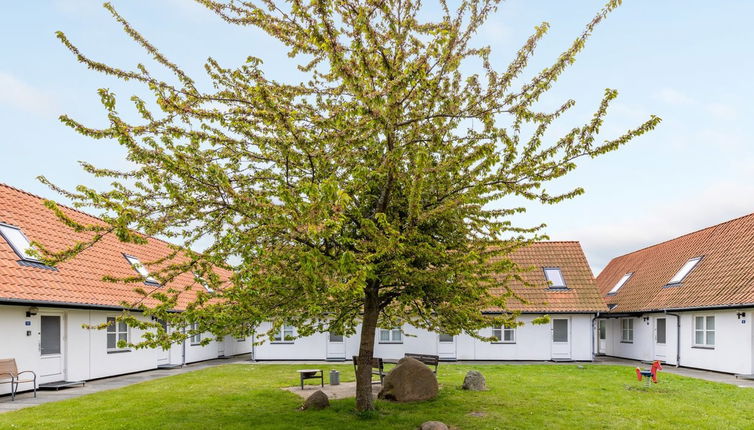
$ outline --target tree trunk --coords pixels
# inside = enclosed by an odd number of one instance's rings
[[[375,332],[377,328],[377,322],[379,314],[378,290],[372,286],[368,286],[365,292],[364,309],[360,341],[360,348],[357,360],[356,385],[356,407],[358,411],[364,411],[373,410],[374,406],[372,394],[372,373],[371,364],[373,360]]]

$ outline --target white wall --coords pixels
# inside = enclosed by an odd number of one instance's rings
[[[0,358],[15,358],[19,369],[35,371],[38,375],[38,384],[62,380],[72,381],[92,379],[153,369],[157,367],[159,358],[164,356],[163,352],[157,349],[135,349],[125,352],[107,352],[107,334],[105,330],[87,329],[82,325],[96,325],[105,323],[108,316],[117,316],[119,311],[109,311],[39,307],[37,314],[27,318],[25,314],[29,307],[0,305],[0,331],[2,338],[0,345]],[[63,336],[60,356],[40,356],[40,321],[43,314],[60,315],[63,328]],[[192,345],[186,340],[186,363],[216,358],[218,355],[218,345],[215,340],[205,347]],[[239,342],[229,337],[225,340],[226,356],[251,352],[251,337]],[[169,363],[174,364],[181,364],[183,359],[183,346],[178,344],[171,347],[169,353]],[[139,342],[143,332],[135,328],[129,328],[130,339],[134,342]],[[0,384],[0,394],[10,393],[10,384]],[[30,389],[32,384],[21,384],[20,390]],[[57,365],[62,372],[56,373]],[[27,337],[27,330],[31,332]]]
[[[692,311],[672,312],[680,315],[680,365],[683,366],[731,373],[754,374],[754,356],[752,352],[754,341],[754,331],[751,326],[754,309],[733,309],[728,310]],[[607,348],[606,355],[648,361],[656,359],[654,321],[658,317],[665,317],[667,322],[666,363],[676,365],[678,331],[676,317],[670,314],[658,313],[648,313],[634,319],[634,343],[621,343],[621,332],[620,319],[607,319]],[[700,316],[715,315],[715,345],[711,348],[694,347],[694,319],[696,315]],[[746,317],[738,319],[737,313],[746,312]],[[649,317],[648,321],[644,321],[643,317]]]
[[[752,309],[739,309],[733,310],[686,312],[681,314],[681,366],[700,368],[730,373],[745,374],[754,373],[752,367],[752,335],[751,323]],[[698,316],[715,315],[715,344],[714,349],[704,349],[693,346],[693,318]],[[746,317],[741,319],[737,317],[737,312],[746,312]]]
[[[516,329],[516,343],[495,343],[483,342],[467,335],[456,336],[456,359],[461,360],[551,360],[552,333],[550,324],[534,325],[530,322],[541,315],[522,315],[519,320],[526,324]],[[276,343],[268,341],[255,347],[256,360],[324,360],[327,355],[327,333],[318,333],[311,336],[296,339],[292,342]],[[398,344],[379,342],[379,332],[375,338],[375,357],[398,359],[408,352],[413,353],[438,354],[438,334],[410,326],[403,326],[403,342]],[[592,315],[578,314],[557,315],[558,318],[570,318],[570,347],[572,360],[592,360]],[[360,327],[354,336],[345,338],[346,348],[346,360],[358,354]],[[260,325],[258,333],[263,333],[270,328],[270,323]],[[491,336],[491,329],[485,329],[481,334],[485,336]]]

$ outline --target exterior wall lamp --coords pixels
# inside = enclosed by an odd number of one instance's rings
[[[33,316],[37,315],[38,309],[37,307],[31,306],[26,312],[26,317],[29,318],[32,316]]]

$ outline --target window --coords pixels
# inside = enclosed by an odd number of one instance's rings
[[[60,354],[61,350],[61,317],[56,315],[41,315],[41,322],[40,333],[41,337],[40,342],[41,355],[53,355]]]
[[[159,285],[159,282],[154,278],[150,276],[149,272],[146,267],[142,264],[138,258],[134,256],[124,254],[125,257],[136,271],[143,277],[146,283],[150,284]]]
[[[402,343],[402,334],[401,329],[398,328],[394,329],[380,329],[380,336],[379,343]]]
[[[293,343],[294,337],[294,328],[289,325],[284,325],[273,335],[273,342],[278,343]]]
[[[196,345],[201,343],[202,337],[202,333],[196,333],[190,337],[190,341],[191,345]],[[190,326],[190,330],[198,330],[199,328],[199,324],[197,323],[192,323]]]
[[[666,318],[657,318],[656,321],[656,344],[666,344]]]
[[[633,343],[633,319],[621,319],[621,327],[622,331],[621,342],[626,343]]]
[[[504,326],[497,326],[492,328],[492,337],[496,339],[495,343],[515,343],[515,328],[508,328]]]
[[[452,335],[441,333],[439,335],[439,342],[442,343],[452,343],[454,340],[454,336]]]
[[[197,282],[209,293],[214,293],[215,291],[214,289],[210,287],[207,281],[196,273],[194,273],[194,276]]]
[[[343,341],[343,335],[336,334],[332,333],[328,333],[329,337],[329,342],[334,343],[342,343]]]
[[[568,323],[568,319],[553,319],[553,342],[562,343],[567,343],[569,338]]]
[[[675,285],[680,284],[689,273],[694,269],[697,264],[701,261],[702,257],[697,257],[689,259],[673,277],[668,283],[667,285]]]
[[[243,337],[236,338],[236,341],[239,342],[245,342],[246,340],[246,338],[244,337]]]
[[[19,257],[23,260],[35,262],[39,262],[39,259],[29,254],[29,252],[32,248],[30,241],[19,228],[4,224],[0,224],[0,233]]]
[[[630,279],[633,274],[633,272],[629,272],[624,275],[623,276],[608,293],[608,295],[616,294],[619,289]]]
[[[694,331],[694,345],[702,347],[714,347],[715,343],[715,316],[695,316]]]
[[[561,288],[566,288],[566,285],[560,269],[558,268],[544,268],[545,277],[550,284],[550,288],[556,289],[558,288],[563,289]]]
[[[125,349],[118,347],[119,341],[129,342],[128,327],[126,323],[122,321],[116,321],[116,317],[107,317],[107,351],[120,351]]]

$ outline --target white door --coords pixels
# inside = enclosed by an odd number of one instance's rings
[[[218,346],[218,357],[224,357],[225,355],[225,339],[216,341]]]
[[[552,318],[552,347],[551,358],[554,360],[571,360],[570,327],[570,323],[569,318]]]
[[[601,318],[598,322],[598,354],[607,354],[607,342],[606,338],[607,326],[607,321]]]
[[[450,335],[446,334],[438,334],[438,343],[437,354],[440,359],[449,360],[456,360],[456,340],[455,336]]]
[[[654,355],[653,360],[666,361],[667,355],[667,325],[666,318],[655,318],[654,331]]]
[[[40,314],[39,349],[40,352],[39,383],[56,382],[65,380],[65,342],[64,315],[60,313]]]
[[[327,346],[327,359],[338,360],[345,360],[346,356],[346,348],[344,336],[331,333],[328,333]]]
[[[170,348],[164,350],[162,347],[158,347],[157,356],[157,365],[165,365],[170,363]],[[161,323],[166,332],[168,329],[166,321],[161,321]]]

